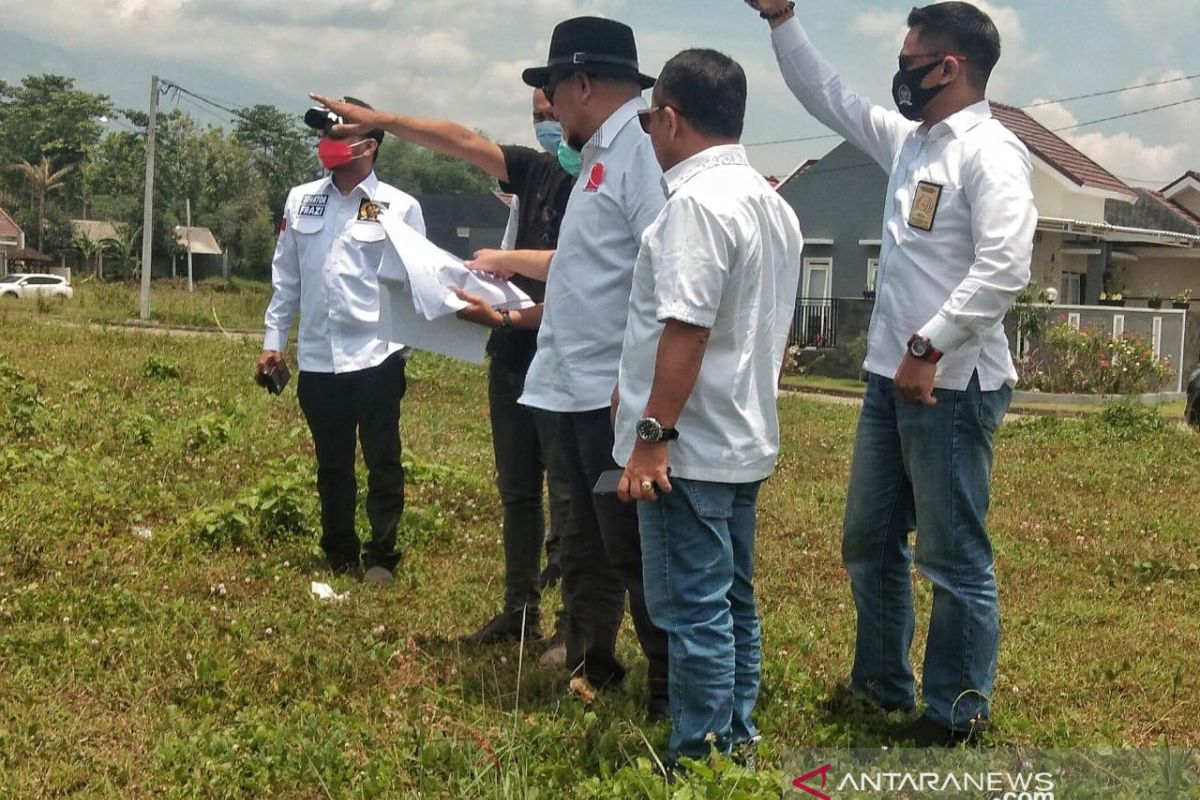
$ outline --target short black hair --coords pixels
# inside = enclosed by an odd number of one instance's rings
[[[679,53],[666,63],[658,79],[657,86],[664,102],[674,108],[702,135],[726,139],[739,139],[743,132],[747,95],[747,80],[743,68],[730,57],[711,49],[688,49]]]
[[[967,2],[943,2],[912,9],[907,21],[908,28],[919,29],[919,38],[946,50],[960,53],[966,57],[966,70],[977,86],[986,87],[991,74],[1001,55],[1001,41],[999,33],[992,19],[982,10]]]
[[[381,129],[372,129],[365,134],[367,138],[375,139],[377,143],[377,147],[373,157],[373,161],[377,161],[381,147],[385,137],[385,131]],[[357,98],[346,96],[342,100],[349,104],[370,110],[374,110],[372,106],[365,102]]]

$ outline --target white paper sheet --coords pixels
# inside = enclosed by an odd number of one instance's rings
[[[391,246],[385,248],[379,273],[380,293],[379,335],[382,339],[480,364],[484,362],[490,330],[477,324],[460,320],[454,314],[467,306],[454,292],[458,288],[482,298],[495,308],[512,310],[531,307],[534,303],[523,291],[509,282],[468,270],[460,259],[439,248],[395,216],[385,213],[379,217]]]
[[[486,360],[486,344],[491,330],[482,326],[461,320],[452,315],[429,319],[416,309],[413,297],[406,284],[385,280],[380,280],[380,306],[379,335],[385,340],[402,343],[419,350],[437,353],[481,365]]]
[[[469,271],[457,257],[439,248],[396,216],[385,213],[379,217],[391,247],[386,249],[379,275],[381,281],[407,283],[417,310],[430,320],[455,313],[467,305],[456,296],[455,289],[461,289],[481,298],[494,308],[511,310],[530,307],[534,304],[527,294],[508,281],[502,281],[487,274]]]

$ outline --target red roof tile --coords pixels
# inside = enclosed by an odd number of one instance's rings
[[[22,230],[7,212],[0,206],[0,236],[21,238]]]
[[[1177,179],[1173,181],[1161,190],[1164,193],[1169,191],[1181,183],[1190,179],[1197,182],[1200,182],[1200,172],[1194,171],[1188,171]]]
[[[1095,188],[1136,197],[1136,193],[1118,178],[1019,108],[991,101],[993,115],[1022,141],[1031,153],[1047,163],[1078,186]]]

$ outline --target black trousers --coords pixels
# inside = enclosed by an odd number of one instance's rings
[[[668,654],[666,633],[654,626],[647,611],[643,586],[642,557],[636,506],[620,502],[615,495],[594,495],[591,490],[602,472],[618,468],[612,456],[614,437],[608,408],[590,412],[556,414],[563,461],[571,485],[570,522],[564,529],[560,549],[563,595],[568,614],[566,635],[567,667],[580,670],[597,688],[621,682],[626,672],[616,655],[617,634],[624,615],[626,593],[639,643],[648,660],[648,684],[651,697],[667,697]]]
[[[524,388],[525,373],[493,360],[489,372],[489,403],[498,490],[503,507],[503,541],[505,561],[504,611],[516,611],[524,608],[536,614],[540,606],[541,553],[544,541],[548,563],[557,563],[561,532],[569,516],[570,489],[561,464],[561,449],[558,444],[556,420],[548,413],[520,405],[518,400]],[[543,499],[543,473],[549,490],[550,532],[546,533]],[[556,621],[556,630],[565,623],[565,609]]]
[[[334,568],[354,567],[360,563],[360,542],[355,527],[357,488],[355,473],[356,437],[360,443],[368,473],[366,508],[372,536],[362,549],[362,559],[367,567],[381,566],[393,571],[401,558],[397,548],[397,532],[404,505],[404,476],[401,460],[402,451],[399,430],[400,405],[406,389],[405,360],[398,352],[376,367],[343,374],[299,372],[297,392],[299,401],[314,441],[317,460],[317,485],[321,504],[322,548]]]

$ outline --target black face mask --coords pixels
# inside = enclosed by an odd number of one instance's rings
[[[925,77],[942,65],[943,61],[939,60],[928,65],[906,70],[902,69],[897,72],[893,81],[893,98],[900,113],[908,119],[914,121],[921,121],[924,117],[924,110],[927,104],[949,84],[944,84],[929,88],[921,88],[921,83]]]

